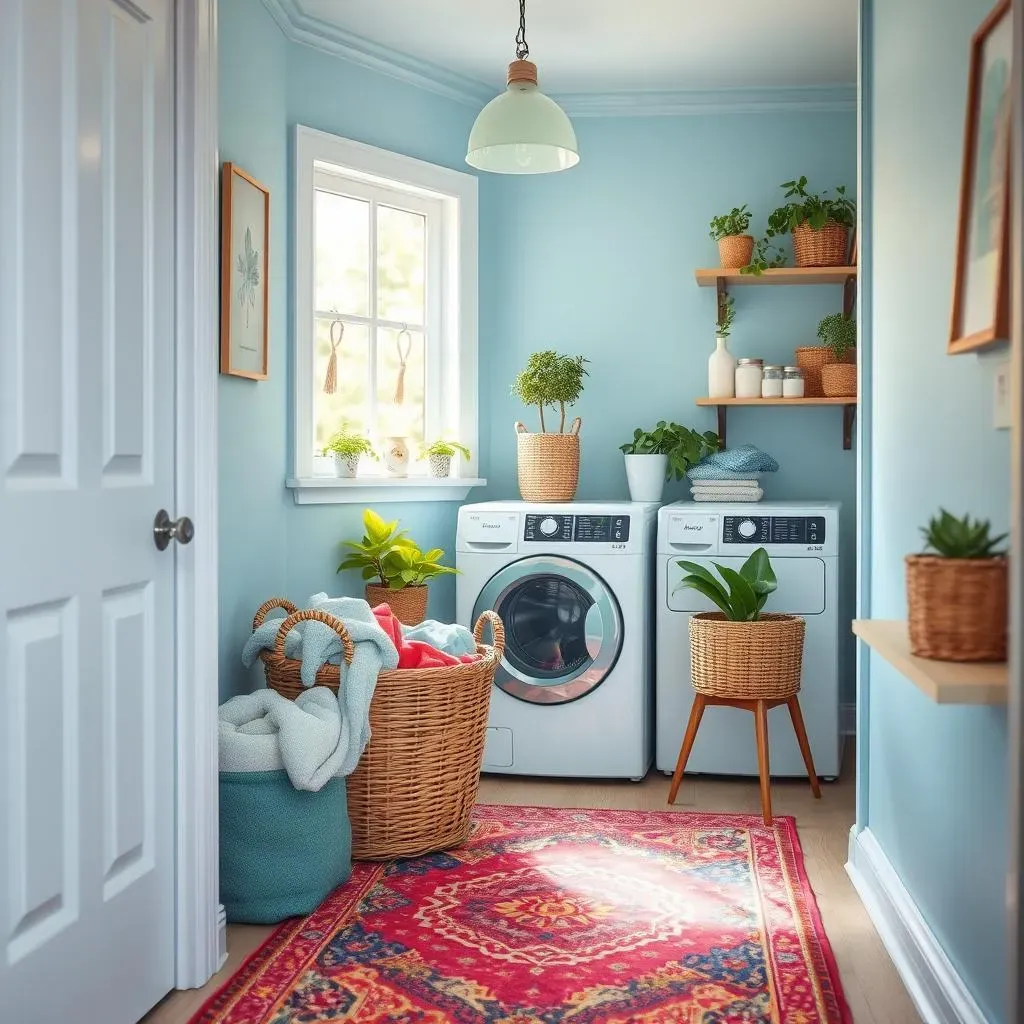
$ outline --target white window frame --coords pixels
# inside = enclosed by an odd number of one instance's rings
[[[476,177],[299,125],[295,129],[295,234],[293,475],[286,481],[298,504],[427,500],[464,500],[472,487],[487,483],[478,476],[478,189]],[[315,278],[314,273],[314,190],[334,180],[338,193],[360,196],[391,190],[396,206],[440,213],[441,232],[427,244],[440,246],[441,281],[428,280],[428,318],[426,432],[455,437],[471,449],[472,457],[452,467],[457,475],[448,479],[363,477],[347,480],[315,473],[313,429]]]

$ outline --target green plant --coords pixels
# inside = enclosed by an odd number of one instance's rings
[[[674,423],[659,421],[653,430],[647,431],[637,427],[631,442],[620,446],[622,453],[630,455],[668,455],[666,479],[681,479],[690,468],[706,456],[719,450],[720,442],[719,436],[711,430],[702,434]]]
[[[572,406],[579,398],[583,389],[583,377],[589,374],[584,365],[588,360],[581,356],[560,355],[551,349],[531,354],[524,370],[519,373],[511,389],[512,395],[527,405],[537,405],[539,409],[541,430],[546,431],[543,408],[558,406],[560,410],[559,433],[564,433],[566,406]]]
[[[421,585],[429,578],[445,573],[453,573],[457,570],[439,563],[445,552],[438,548],[423,552],[408,536],[406,531],[399,530],[397,521],[387,522],[372,509],[365,509],[363,513],[364,535],[360,542],[343,541],[342,546],[350,552],[343,558],[336,571],[359,570],[364,581],[381,585],[396,590],[412,585]]]
[[[785,182],[779,187],[785,189],[784,198],[791,200],[769,214],[767,238],[788,233],[805,222],[815,231],[821,230],[829,220],[853,228],[856,218],[856,207],[853,201],[846,196],[846,186],[836,186],[834,197],[829,197],[827,190],[819,194],[809,193],[806,188],[809,179],[802,175],[799,179]]]
[[[722,578],[718,580],[711,571],[699,564],[688,561],[680,561],[676,564],[687,572],[674,590],[694,589],[712,601],[730,621],[757,621],[769,595],[777,589],[777,579],[766,550],[762,547],[754,551],[738,571],[717,563],[712,563]]]
[[[432,456],[452,457],[459,453],[466,459],[470,458],[471,454],[469,449],[458,442],[439,439],[428,446],[424,446],[421,450],[421,458],[426,458]]]
[[[822,341],[832,352],[837,361],[843,362],[851,349],[855,348],[857,331],[855,318],[841,313],[836,313],[823,318],[818,325],[817,334]]]
[[[365,455],[377,460],[377,456],[370,441],[364,436],[343,428],[334,433],[323,449],[324,456],[332,453],[346,459],[358,458]]]
[[[718,309],[718,318],[716,328],[716,334],[721,337],[725,338],[729,337],[735,318],[734,297],[727,294],[720,303]]]
[[[982,559],[1002,557],[1006,550],[998,548],[1007,538],[1006,534],[990,538],[991,523],[987,520],[973,520],[969,514],[960,519],[941,508],[939,515],[930,519],[928,526],[920,528],[926,542],[926,550],[931,549],[943,558],[970,559]]]
[[[751,215],[745,203],[742,207],[734,208],[727,214],[713,217],[710,223],[709,236],[714,242],[726,237],[742,235],[746,233],[750,223]]]
[[[770,236],[766,236],[756,240],[751,259],[751,263],[741,269],[741,274],[760,276],[767,269],[785,266],[786,258],[786,252],[780,245],[770,242]]]

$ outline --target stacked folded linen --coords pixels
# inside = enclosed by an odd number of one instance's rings
[[[692,485],[691,494],[695,502],[757,502],[764,496],[760,483],[761,475],[778,471],[778,463],[769,455],[752,445],[745,445],[736,448],[714,453],[701,461],[687,473]]]
[[[763,491],[756,479],[730,479],[721,481],[705,480],[695,481],[690,489],[694,501],[702,502],[758,502],[763,496]]]

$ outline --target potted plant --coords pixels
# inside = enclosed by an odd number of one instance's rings
[[[906,556],[909,630],[911,653],[924,658],[953,661],[1002,662],[1007,658],[1008,590],[1008,562],[1002,545],[1007,536],[990,537],[990,521],[972,520],[969,514],[960,519],[941,509],[921,531],[926,541],[925,553]]]
[[[855,318],[844,313],[837,313],[823,318],[819,324],[817,334],[827,347],[830,358],[821,368],[821,384],[824,395],[828,397],[855,397],[857,393],[857,370],[855,360],[857,327]]]
[[[669,479],[681,480],[692,465],[719,449],[719,436],[711,431],[702,434],[676,424],[659,421],[651,431],[636,428],[632,441],[619,447],[623,453],[631,500],[638,502],[657,502],[661,500],[664,483]]]
[[[846,264],[849,252],[849,234],[856,222],[856,205],[846,195],[846,186],[837,186],[833,197],[826,191],[816,194],[807,191],[808,178],[802,177],[783,183],[784,198],[790,200],[770,213],[765,241],[788,233],[792,235],[796,267],[841,266]]]
[[[428,446],[424,446],[421,452],[421,457],[428,460],[430,475],[435,478],[446,478],[450,476],[452,459],[456,454],[461,454],[467,461],[471,456],[470,450],[458,442],[439,439]]]
[[[740,268],[750,263],[755,240],[747,231],[752,217],[745,203],[742,207],[734,208],[727,214],[713,217],[710,223],[709,237],[718,244],[721,267],[727,269]]]
[[[550,350],[532,354],[512,386],[512,394],[526,405],[537,405],[541,432],[531,434],[520,421],[515,424],[518,449],[518,479],[520,492],[523,500],[541,502],[568,501],[574,498],[578,482],[580,417],[575,417],[567,433],[565,426],[566,410],[578,400],[582,392],[587,360],[580,356],[562,355]],[[544,409],[553,407],[559,408],[559,432],[547,431]]]
[[[735,379],[736,359],[728,349],[728,340],[735,317],[734,298],[727,294],[718,304],[718,316],[716,324],[716,347],[708,361],[708,397],[733,397],[735,393]]]
[[[335,571],[359,570],[365,583],[365,595],[369,605],[388,604],[401,623],[414,626],[426,617],[428,593],[427,581],[437,575],[456,573],[456,569],[440,564],[445,552],[438,548],[423,552],[408,536],[406,531],[399,530],[397,521],[387,522],[370,508],[363,512],[364,536],[360,542],[343,541],[341,545],[349,551]]]
[[[323,455],[333,454],[337,477],[342,478],[352,478],[356,476],[361,458],[365,455],[376,460],[377,456],[370,441],[363,435],[341,428],[333,435],[323,449]]]

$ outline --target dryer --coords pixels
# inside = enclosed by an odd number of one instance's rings
[[[693,701],[688,621],[694,613],[718,610],[706,597],[691,589],[676,589],[685,572],[677,565],[680,559],[696,562],[714,572],[713,561],[737,569],[758,546],[767,549],[779,584],[764,606],[766,611],[801,615],[806,622],[800,702],[817,771],[825,778],[837,777],[840,769],[839,686],[838,661],[839,505],[835,503],[797,503],[717,504],[681,502],[662,507],[659,514],[657,550],[656,615],[656,765],[661,772],[673,773]],[[736,709],[714,707],[705,712],[687,768],[687,772],[732,775],[758,775],[758,766],[750,713]],[[769,712],[769,743],[772,775],[806,777],[806,771],[785,706]]]
[[[623,502],[540,504],[518,502],[495,502],[462,506],[459,513],[456,548],[458,621],[470,626],[484,609],[494,609],[505,625],[506,647],[493,687],[483,766],[485,772],[527,775],[642,779],[651,764],[653,721],[652,562],[657,506]]]

